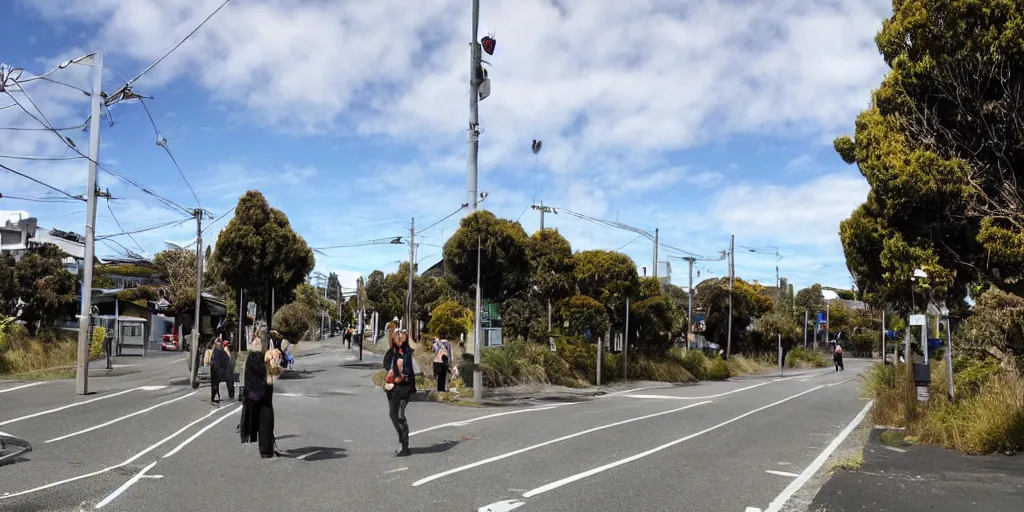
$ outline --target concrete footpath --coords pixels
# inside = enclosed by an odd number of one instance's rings
[[[863,465],[856,471],[838,471],[823,485],[808,509],[809,512],[869,511],[888,512],[960,512],[968,510],[983,510],[987,512],[1020,512],[1024,507],[1024,457],[1003,455],[971,456],[933,446],[915,445],[887,446],[880,441],[883,429],[875,428],[871,432],[863,451]]]

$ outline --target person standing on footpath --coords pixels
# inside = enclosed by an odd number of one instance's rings
[[[433,372],[437,382],[436,391],[443,392],[447,391],[447,379],[451,363],[452,349],[451,343],[447,340],[438,338],[433,344],[433,348],[435,355],[433,362]]]
[[[401,447],[396,456],[405,457],[411,455],[409,448],[409,427],[406,415],[406,408],[411,397],[416,391],[415,376],[413,358],[413,350],[408,342],[408,334],[403,330],[395,330],[390,340],[390,345],[383,359],[383,365],[387,372],[384,387],[387,395],[389,407],[389,415],[398,436]]]

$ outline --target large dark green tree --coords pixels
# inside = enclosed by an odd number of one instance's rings
[[[13,257],[8,254],[0,254],[0,316],[13,317],[17,315],[18,297],[18,288],[16,276],[16,265]]]
[[[483,298],[500,302],[521,294],[529,286],[530,266],[528,255],[528,237],[519,222],[498,218],[490,211],[480,210],[462,218],[459,228],[445,244],[443,252],[447,268],[447,276],[454,290],[463,294],[474,294],[477,272],[478,234],[480,242],[480,277]]]
[[[314,254],[303,238],[293,230],[285,213],[271,207],[260,191],[249,191],[239,198],[235,211],[235,215],[218,237],[213,258],[220,267],[220,273],[225,282],[234,287],[236,296],[239,289],[244,289],[247,296],[264,304],[269,328],[273,317],[271,306],[272,290],[274,302],[282,305],[294,300],[295,288],[305,281],[315,264]]]
[[[835,148],[846,162],[855,163],[872,187],[866,202],[841,224],[840,233],[850,270],[865,299],[875,304],[886,303],[903,312],[931,297],[957,302],[979,281],[987,281],[1006,291],[1024,294],[1024,197],[1021,161],[1024,157],[1024,13],[1024,3],[1014,0],[893,0],[893,15],[884,21],[875,43],[891,70],[873,94],[871,107],[857,117],[854,137],[836,138]],[[923,286],[910,286],[914,268],[923,268],[930,276]]]
[[[30,334],[34,335],[40,330],[53,329],[58,320],[71,318],[75,315],[78,302],[76,297],[77,279],[75,275],[65,269],[62,260],[66,256],[58,247],[48,244],[43,244],[31,250],[21,257],[14,269],[18,295],[22,302],[20,319],[24,321]]]
[[[732,332],[732,351],[738,353],[753,351],[754,347],[750,346],[748,329],[756,318],[767,313],[773,309],[773,301],[765,295],[763,286],[748,283],[737,277],[734,282]],[[706,280],[696,285],[694,295],[695,307],[704,307],[706,312],[706,330],[703,334],[708,340],[719,344],[724,348],[727,344],[729,313],[728,303],[729,297],[729,278],[719,278]]]
[[[580,294],[593,298],[605,306],[609,318],[614,329],[624,328],[625,310],[625,301],[627,297],[637,297],[640,286],[636,265],[630,257],[619,252],[600,250],[590,250],[577,253],[573,258],[573,276]]]

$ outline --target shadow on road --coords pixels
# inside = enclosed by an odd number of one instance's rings
[[[326,370],[320,369],[318,370],[305,370],[290,372],[286,372],[279,377],[280,380],[302,380],[315,378],[315,373],[319,373]]]
[[[409,448],[412,454],[429,454],[444,453],[460,443],[460,441],[444,441],[425,447],[411,447]]]
[[[334,460],[344,458],[347,456],[345,448],[337,448],[317,446],[309,446],[280,452],[281,456],[290,458],[299,459],[307,461],[313,461]]]

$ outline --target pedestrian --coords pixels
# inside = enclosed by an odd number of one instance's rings
[[[837,342],[833,356],[833,360],[835,367],[836,372],[842,371],[844,370],[842,350],[841,346]]]
[[[451,363],[452,347],[451,343],[447,340],[438,338],[434,343],[433,348],[435,355],[433,362],[433,372],[437,382],[437,392],[443,392],[447,391],[447,379]]]
[[[353,329],[350,327],[346,327],[344,337],[344,341],[346,342],[348,350],[349,349],[351,349],[352,340],[353,336]]]
[[[273,362],[275,349],[264,351],[258,336],[254,336],[245,364],[245,382],[242,412],[239,430],[242,444],[256,442],[262,458],[271,458],[275,455],[273,395],[273,388],[276,371]],[[280,359],[275,360],[279,366]]]
[[[396,455],[400,457],[410,456],[409,443],[409,427],[406,415],[406,408],[410,398],[416,391],[413,357],[413,350],[408,343],[408,334],[402,330],[396,330],[390,340],[390,345],[384,357],[383,363],[387,371],[384,387],[387,395],[389,407],[389,415],[398,436],[401,447]]]
[[[220,383],[223,382],[227,384],[229,399],[234,400],[233,372],[231,366],[231,361],[228,349],[227,342],[219,337],[213,345],[210,368],[211,390],[211,404],[215,404],[221,402],[220,393]]]

